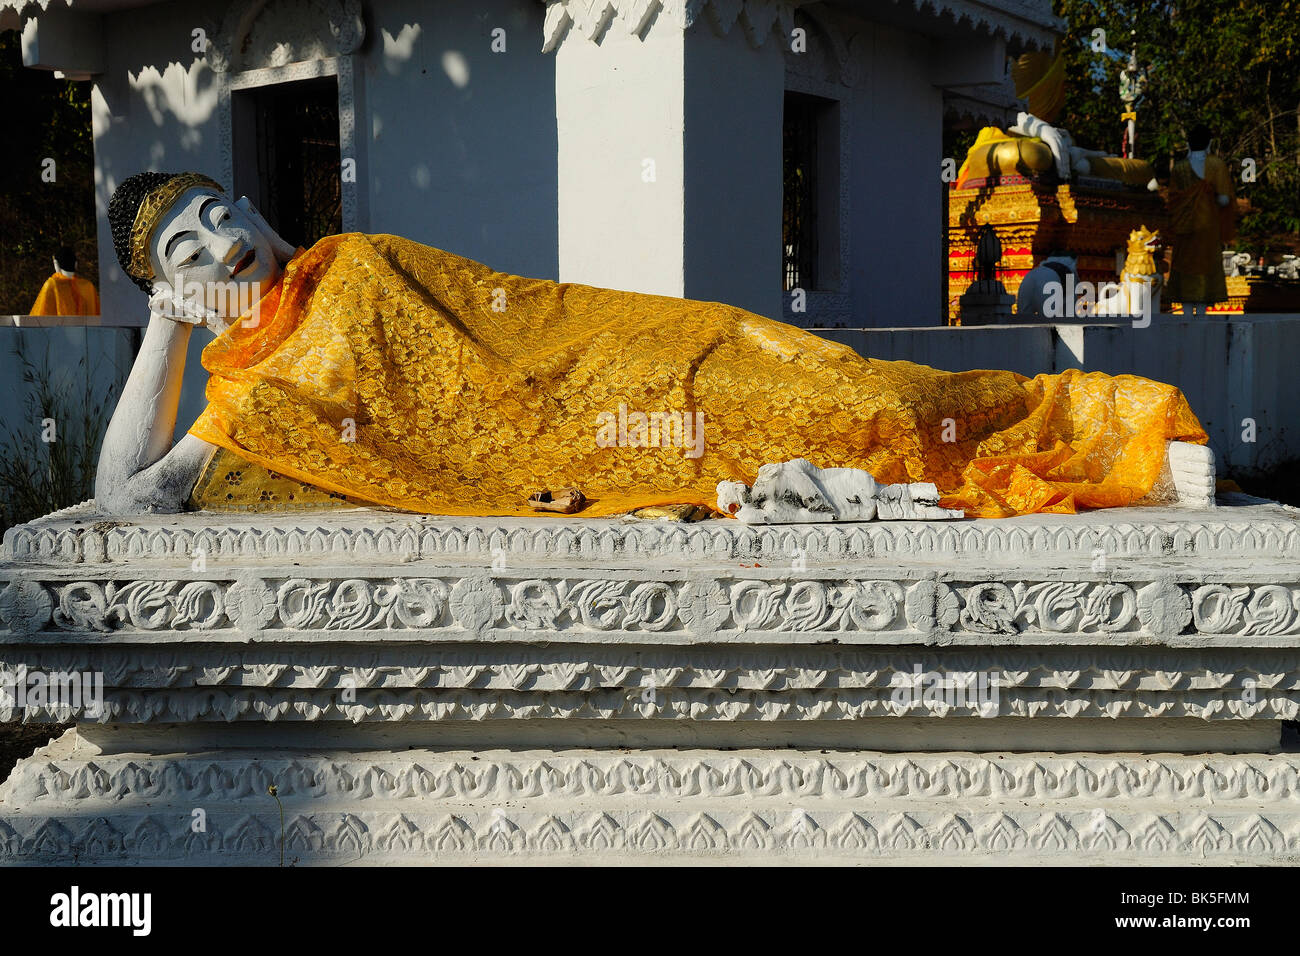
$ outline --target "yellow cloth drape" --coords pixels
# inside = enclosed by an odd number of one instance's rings
[[[1053,51],[1036,51],[1023,54],[1012,64],[1011,72],[1017,98],[1027,101],[1026,111],[1051,125],[1064,107],[1066,92],[1066,77],[1064,53],[1058,40]]]
[[[55,273],[45,281],[29,314],[36,316],[53,316],[96,315],[100,314],[100,302],[94,285],[90,280],[80,277],[70,277]]]
[[[1206,155],[1204,178],[1197,176],[1188,159],[1182,159],[1173,165],[1167,197],[1172,222],[1173,246],[1170,276],[1164,296],[1169,301],[1213,304],[1228,299],[1222,256],[1223,244],[1231,240],[1235,230],[1235,210],[1232,177],[1225,162],[1218,156]],[[1217,194],[1230,197],[1227,206],[1218,206]]]
[[[1151,489],[1164,461],[1166,439],[1205,442],[1206,435],[1178,389],[1135,377],[1073,371],[1030,379],[1005,371],[944,372],[909,362],[866,360],[847,347],[731,306],[530,279],[496,272],[482,264],[393,236],[349,234],[325,238],[295,258],[260,305],[258,323],[237,322],[204,350],[210,405],[190,431],[265,468],[338,494],[419,512],[476,515],[526,514],[525,497],[538,489],[578,485],[592,502],[583,515],[607,515],[658,504],[716,505],[716,483],[723,479],[753,480],[760,465],[804,456],[818,466],[864,467],[884,482],[933,481],[949,506],[988,516],[1130,504]],[[647,434],[632,424],[634,413],[688,414],[703,431],[702,453],[695,457],[687,432],[659,433],[675,447],[640,447]]]

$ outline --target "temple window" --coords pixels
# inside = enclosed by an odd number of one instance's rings
[[[293,244],[309,247],[324,236],[342,232],[342,208],[340,186],[340,136],[337,77],[325,76],[306,80],[273,84],[235,92],[232,99],[235,193],[248,195],[274,229]]]
[[[832,291],[838,287],[839,259],[839,103],[835,100],[787,89],[784,99],[783,130],[783,290]]]

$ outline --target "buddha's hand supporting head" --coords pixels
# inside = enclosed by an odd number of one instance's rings
[[[142,173],[125,180],[110,200],[109,218],[120,264],[133,281],[151,295],[150,306],[155,313],[183,322],[208,324],[218,331],[254,307],[279,277],[294,248],[275,233],[245,197],[233,203],[216,182],[198,174]]]

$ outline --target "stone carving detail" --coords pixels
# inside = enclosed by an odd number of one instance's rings
[[[184,559],[186,566],[201,548],[210,560],[312,558],[332,560],[360,559],[369,566],[440,558],[482,558],[486,568],[499,553],[511,561],[546,559],[602,561],[616,557],[635,559],[651,557],[757,561],[783,559],[797,551],[815,568],[817,562],[895,556],[903,558],[1023,554],[1092,557],[1098,550],[1109,557],[1268,558],[1300,559],[1300,511],[1275,505],[1234,508],[1242,520],[1207,519],[1178,523],[1159,513],[1168,509],[1124,509],[1122,523],[1050,523],[1033,518],[953,524],[898,522],[836,526],[745,526],[727,519],[678,526],[649,521],[627,524],[598,520],[516,523],[511,519],[454,519],[386,514],[377,527],[375,517],[316,516],[263,519],[259,524],[229,515],[230,526],[208,528],[200,514],[165,523],[144,515],[127,525],[100,521],[91,501],[7,531],[0,559],[35,563],[88,564]]]
[[[893,687],[829,688],[817,691],[731,690],[720,696],[713,687],[656,687],[653,702],[645,705],[640,687],[617,686],[595,690],[551,691],[450,688],[357,689],[354,700],[341,700],[336,689],[272,688],[105,688],[103,708],[94,717],[102,723],[167,723],[251,721],[464,721],[538,719],[663,719],[702,722],[764,720],[812,721],[856,720],[873,717],[1103,717],[1294,720],[1300,717],[1300,700],[1294,691],[1245,694],[1241,689],[1172,691],[1021,688],[1000,689],[997,702],[926,700],[919,693],[910,700],[896,700]],[[28,703],[20,715],[24,720],[67,720],[64,706]],[[14,719],[19,715],[12,702],[0,697],[0,719]],[[516,682],[523,682],[530,672],[515,666]]]
[[[786,37],[793,28],[793,9],[805,0],[547,0],[543,52],[551,52],[557,49],[572,29],[593,42],[599,42],[615,22],[628,33],[643,39],[651,23],[661,16],[681,29],[688,29],[703,18],[717,35],[726,36],[738,23],[751,47],[761,48],[777,25]]]
[[[573,810],[553,815],[518,810],[494,815],[465,812],[417,823],[407,814],[298,814],[285,821],[285,850],[301,861],[457,858],[472,860],[584,854],[608,858],[636,854],[708,853],[748,859],[767,854],[792,852],[813,858],[818,852],[850,857],[923,857],[935,853],[1047,855],[1067,851],[1098,860],[1118,851],[1152,857],[1152,863],[1167,858],[1226,858],[1236,862],[1287,857],[1300,842],[1262,815],[1151,813],[1049,813],[1021,810],[1012,813],[965,811],[928,826],[906,813],[845,812],[744,814],[699,813],[675,825],[661,814],[650,812],[619,813],[622,825],[610,813]],[[203,835],[177,828],[174,814],[147,814],[124,834],[103,816],[86,823],[70,819],[67,827],[55,819],[25,837],[15,831],[0,844],[0,859],[13,861],[77,859],[90,862],[216,859],[275,860],[279,848],[278,825],[248,815],[224,832],[216,822]]]
[[[906,619],[911,626],[919,630],[928,630],[934,628],[945,630],[950,628],[958,619],[961,606],[959,599],[948,585],[929,581],[920,581],[908,590],[906,598]]]
[[[1015,633],[1017,629],[1014,623],[1016,609],[1013,594],[1003,583],[986,583],[970,587],[964,591],[964,605],[959,618],[961,625],[966,629],[986,633]]]
[[[20,578],[8,583],[0,592],[0,619],[12,632],[23,633],[41,630],[50,619],[52,608],[52,600],[46,589],[39,584]]]
[[[925,669],[959,673],[996,672],[1003,691],[1028,693],[1069,689],[1133,692],[1144,687],[1202,695],[1203,700],[1252,688],[1259,695],[1284,695],[1300,690],[1300,660],[1285,650],[1124,648],[1047,650],[1010,647],[929,650],[920,648],[901,656],[894,650],[831,649],[810,645],[722,649],[707,645],[652,649],[601,644],[549,644],[545,647],[518,646],[404,645],[386,650],[382,664],[365,640],[350,647],[174,645],[152,648],[101,648],[89,655],[84,650],[53,645],[16,647],[0,653],[0,676],[8,676],[22,667],[49,672],[70,672],[90,666],[103,673],[108,688],[332,688],[348,684],[360,689],[460,688],[578,691],[614,687],[642,687],[647,677],[659,688],[682,687],[788,691],[846,688],[891,688],[918,663]]]
[[[866,754],[820,759],[788,755],[627,755],[590,752],[580,756],[476,760],[424,753],[343,760],[300,758],[241,762],[209,759],[101,758],[24,763],[3,790],[6,799],[28,804],[58,794],[60,800],[140,803],[168,799],[182,802],[262,793],[273,782],[282,797],[306,800],[341,795],[352,801],[419,798],[499,804],[528,799],[614,797],[630,793],[676,800],[699,797],[751,799],[789,794],[793,790],[807,799],[866,800],[936,797],[972,800],[1040,800],[1089,802],[1137,799],[1157,792],[1174,801],[1207,801],[1230,811],[1233,803],[1294,805],[1300,798],[1300,769],[1293,760],[1265,757],[1108,756],[1104,755],[991,758],[975,755]]]
[[[6,807],[23,806],[26,814],[0,820],[0,858],[11,860],[60,858],[145,860],[215,855],[254,857],[279,853],[279,819],[247,801],[273,783],[299,810],[284,820],[285,849],[301,859],[438,855],[711,852],[738,856],[775,851],[830,852],[851,856],[1061,852],[1269,858],[1300,850],[1300,769],[1290,757],[1007,756],[866,754],[818,759],[779,754],[738,755],[559,753],[540,758],[486,759],[422,752],[369,758],[240,760],[120,758],[23,762],[2,789]],[[181,811],[201,800],[210,807],[208,832],[194,835]],[[941,810],[931,800],[998,804],[1002,808]],[[707,811],[680,809],[684,800],[708,799]],[[323,805],[343,799],[346,812],[328,812]],[[624,808],[628,794],[635,794],[642,806]],[[1028,807],[1026,801],[1050,802],[1052,809]],[[113,820],[96,811],[112,806]]]
[[[1137,593],[1137,613],[1145,629],[1160,637],[1167,637],[1180,634],[1193,617],[1191,604],[1185,590],[1170,581],[1158,581],[1139,589]]]
[[[765,42],[776,24],[787,37],[793,28],[793,10],[808,0],[547,0],[543,52],[553,52],[563,41],[571,28],[597,43],[616,20],[630,34],[641,37],[657,14],[686,30],[703,17],[720,37],[739,24],[751,46],[758,48]],[[918,11],[924,7],[958,21],[969,20],[972,28],[1050,49],[1061,22],[1052,16],[1049,3],[1015,3],[1010,10],[1007,3],[997,5],[961,0],[911,0]]]
[[[12,581],[0,591],[0,621],[18,634],[49,626],[64,631],[263,629],[382,630],[460,628],[473,632],[492,627],[505,630],[622,632],[686,630],[703,635],[723,630],[758,633],[818,631],[869,633],[896,630],[950,630],[972,634],[1067,633],[1140,633],[1170,639],[1192,625],[1196,633],[1269,636],[1300,632],[1300,588],[1280,585],[1203,585],[1192,591],[1167,579],[1139,586],[1118,582],[988,582],[952,585],[932,581],[715,579],[689,581],[547,577],[508,581],[480,574],[462,578],[422,577],[324,579],[290,578],[276,583],[245,576],[234,582],[141,580],[121,584],[98,581],[41,584],[27,579]]]
[[[276,597],[265,583],[256,579],[248,579],[234,583],[227,591],[224,604],[226,612],[232,624],[242,630],[258,630],[271,622],[276,614]]]
[[[451,607],[456,621],[467,631],[476,632],[494,623],[499,617],[504,606],[497,585],[485,577],[466,577],[456,583],[451,591],[450,598]]]
[[[215,73],[224,74],[236,69],[253,69],[279,66],[331,56],[345,55],[356,52],[364,38],[365,29],[360,0],[300,0],[290,5],[271,5],[268,0],[240,0],[229,7],[217,36],[208,51],[208,62]],[[264,17],[274,17],[274,26],[258,26]]]

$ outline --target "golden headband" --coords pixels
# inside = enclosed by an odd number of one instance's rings
[[[131,248],[130,275],[151,281],[155,276],[149,249],[149,242],[158,222],[178,197],[191,188],[204,187],[213,189],[224,194],[223,188],[213,180],[201,174],[193,173],[182,173],[150,191],[141,202],[134,219],[131,235]]]

